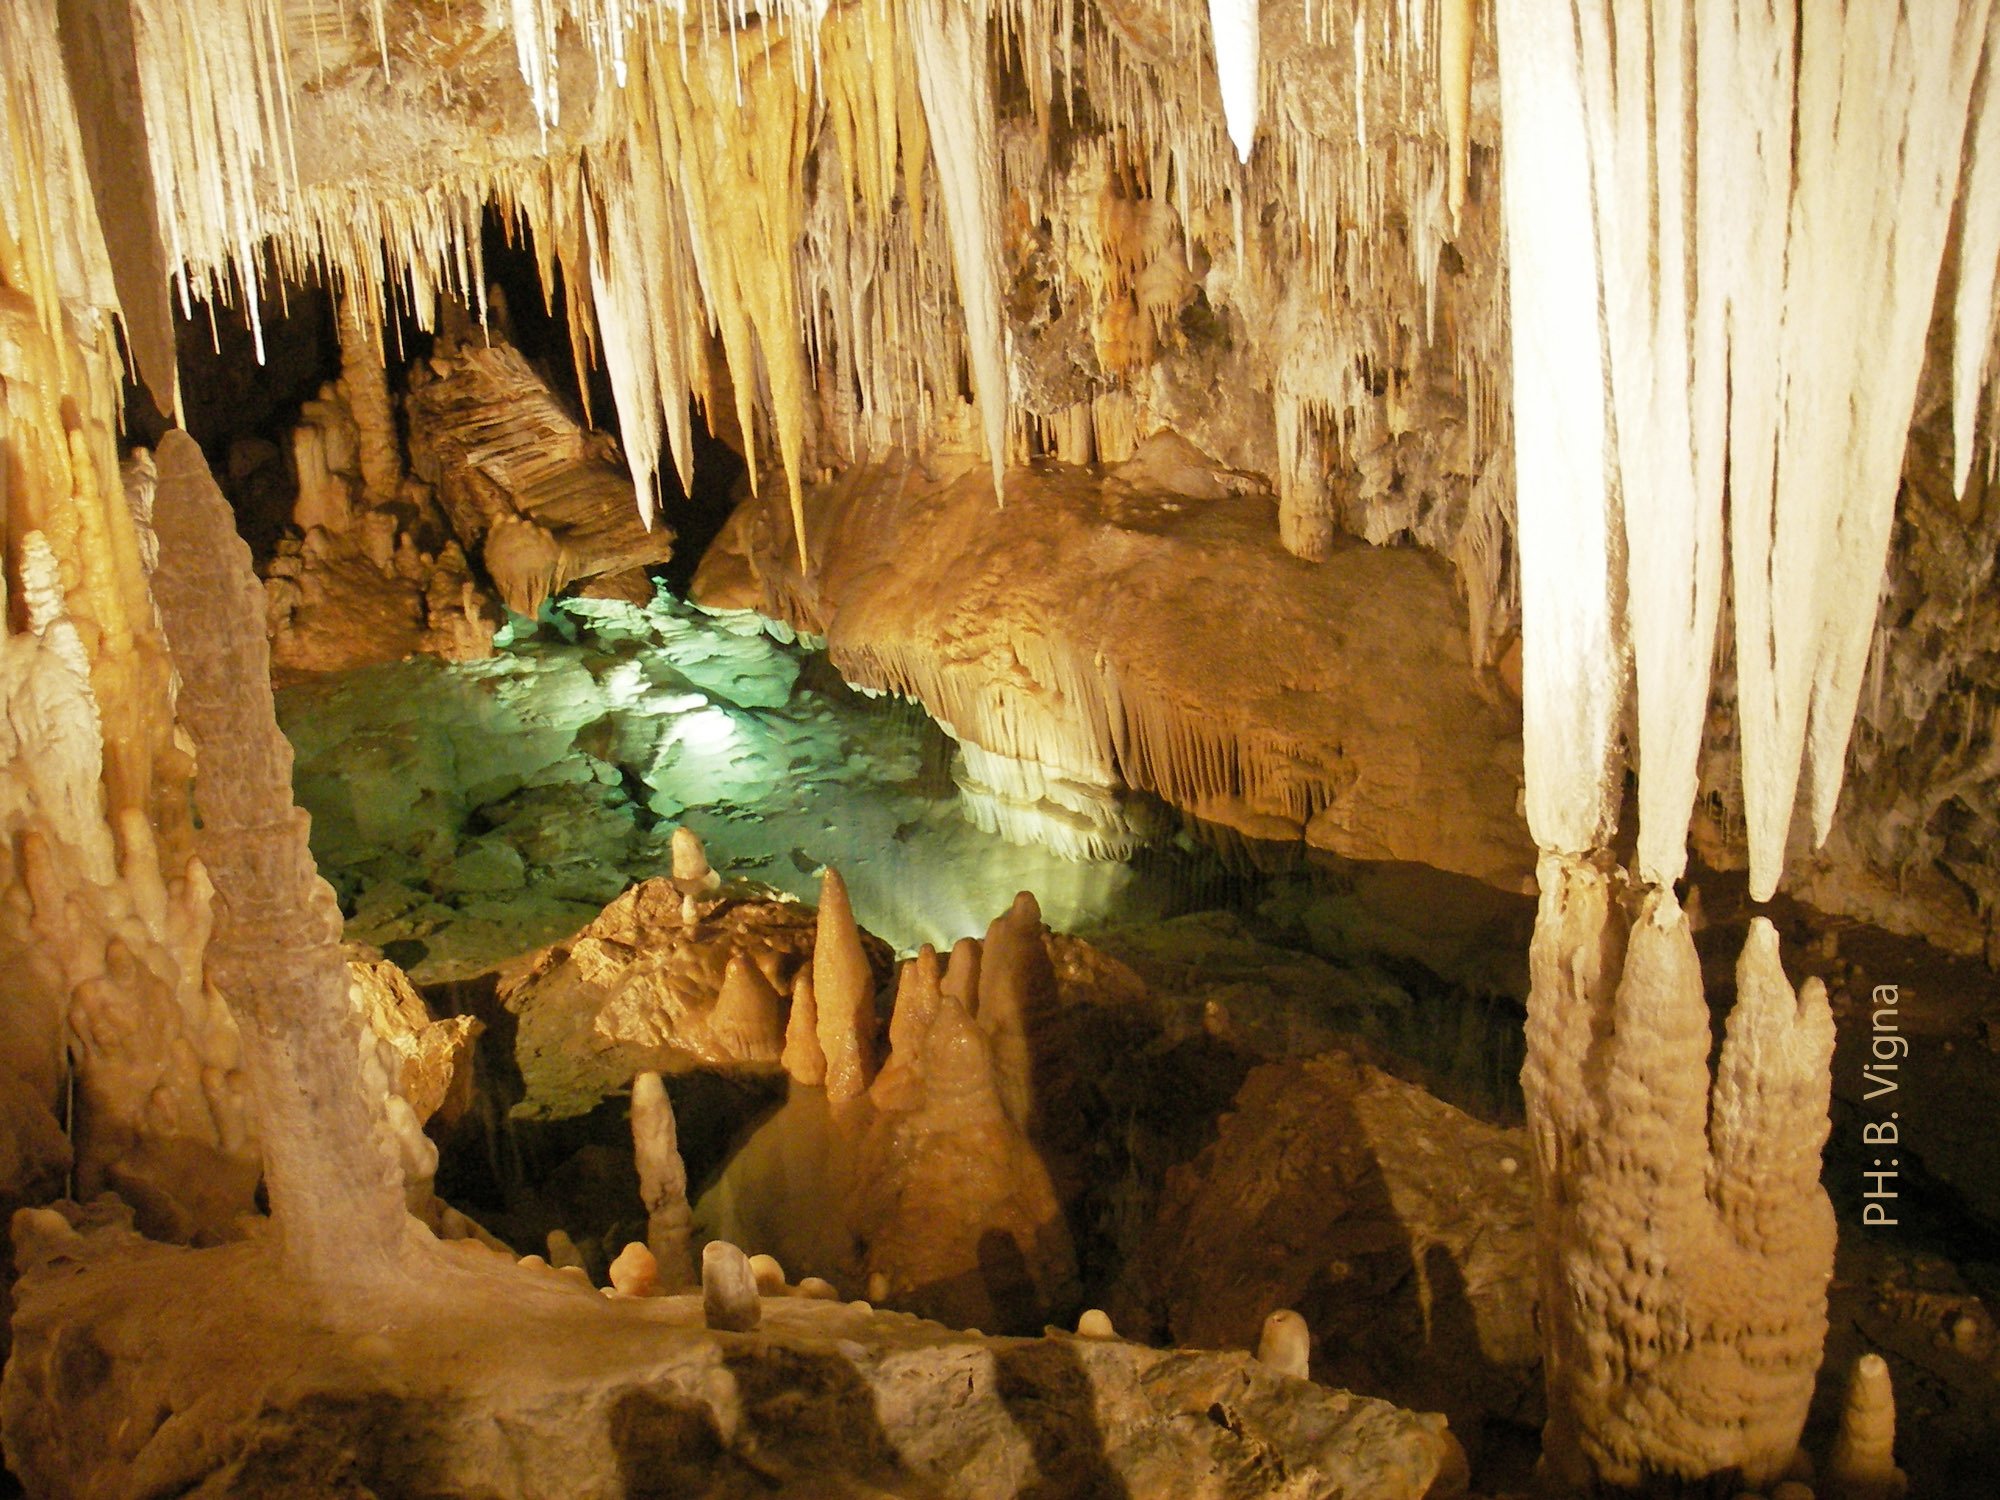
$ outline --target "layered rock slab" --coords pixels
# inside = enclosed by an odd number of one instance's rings
[[[1301,840],[1352,858],[1418,861],[1520,890],[1532,866],[1517,802],[1521,765],[1518,715],[1469,672],[1464,611],[1444,565],[1417,550],[1345,545],[1317,565],[1287,555],[1275,540],[1272,498],[1218,469],[1212,485],[1161,486],[1051,463],[1011,472],[1003,517],[981,471],[945,465],[855,468],[810,496],[807,547],[813,569],[801,574],[787,509],[773,498],[747,500],[704,561],[694,592],[703,605],[756,609],[825,639],[834,662],[852,682],[917,698],[964,744],[975,775],[1003,802],[1002,825],[1039,819],[1074,830],[1090,804],[1136,788],[1259,838]]]
[[[709,1332],[698,1295],[608,1302],[573,1274],[517,1266],[478,1248],[423,1254],[407,1290],[314,1314],[279,1277],[268,1247],[252,1242],[197,1253],[152,1244],[110,1223],[80,1234],[52,1213],[23,1216],[16,1349],[0,1393],[8,1462],[34,1494],[188,1493],[309,1497],[360,1493],[575,1497],[894,1494],[989,1499],[1023,1494],[1417,1498],[1454,1473],[1456,1447],[1441,1420],[1273,1374],[1246,1355],[1152,1350],[1111,1340],[985,1338],[855,1304],[766,1296],[756,1334]]]
[[[780,995],[790,992],[793,976],[811,961],[816,943],[814,909],[786,901],[731,898],[698,902],[687,922],[682,892],[668,879],[657,878],[636,884],[572,937],[539,951],[499,986],[498,1002],[519,1019],[514,1052],[527,1092],[515,1113],[529,1117],[562,1118],[586,1112],[641,1071],[681,1072],[698,1067],[776,1075],[779,1059],[775,1050],[747,1049],[736,1028],[715,1023],[731,958],[742,954]],[[888,948],[870,934],[860,940],[877,985],[887,980],[892,967]]]
[[[1534,1246],[1526,1134],[1483,1123],[1345,1051],[1329,1051],[1313,1058],[1269,1063],[1250,1072],[1210,1146],[1168,1172],[1159,1211],[1106,1303],[1117,1326],[1136,1335],[1199,1344],[1252,1343],[1271,1309],[1299,1310],[1312,1331],[1314,1377],[1442,1408],[1466,1431],[1479,1419],[1530,1420],[1540,1408]]]

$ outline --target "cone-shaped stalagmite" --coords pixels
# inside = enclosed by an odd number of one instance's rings
[[[800,967],[793,980],[791,1005],[781,1057],[782,1066],[794,1084],[816,1088],[825,1086],[827,1076],[827,1061],[819,1039],[818,1012],[810,966]]]
[[[878,1110],[891,1111],[914,1108],[922,1096],[921,1048],[940,1003],[942,972],[936,949],[926,943],[915,957],[903,964],[899,970],[897,991],[889,1026],[890,1052],[868,1094]]]
[[[747,1061],[777,1061],[784,1045],[784,1029],[780,1017],[780,997],[754,961],[741,952],[731,954],[709,1024],[718,1044],[732,1056]]]
[[[822,880],[812,972],[819,1042],[825,1061],[825,1081],[830,1102],[841,1103],[861,1096],[874,1076],[875,1015],[873,973],[866,956],[841,876],[829,867]]]
[[[701,838],[691,828],[677,827],[672,834],[671,853],[672,882],[683,894],[706,895],[720,887],[720,878],[711,868]]]
[[[1055,976],[1043,940],[1039,907],[1031,893],[1020,892],[1011,907],[989,926],[980,962],[978,1022],[992,1042],[996,1075],[1001,1096],[1013,1120],[1025,1126],[1031,1119],[1035,1096],[1033,1037],[1043,1029],[1056,1004]]]
[[[675,1292],[694,1285],[691,1248],[691,1215],[686,1193],[686,1171],[678,1150],[677,1127],[672,1108],[659,1074],[648,1071],[634,1077],[631,1102],[631,1126],[642,1199],[648,1214],[647,1246],[657,1266],[657,1284],[662,1291]]]
[[[979,981],[981,961],[980,942],[970,936],[957,940],[952,948],[941,983],[941,994],[955,996],[970,1014],[976,1015],[979,1001]]]

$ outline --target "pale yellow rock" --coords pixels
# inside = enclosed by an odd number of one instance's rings
[[[953,945],[940,986],[942,994],[956,997],[970,1014],[976,1015],[979,1002],[979,994],[981,954],[979,941],[971,936],[960,939]]]
[[[772,1296],[782,1295],[786,1289],[785,1275],[781,1264],[773,1257],[767,1254],[757,1254],[749,1257],[749,1264],[758,1289],[761,1295]]]
[[[1086,1310],[1080,1315],[1076,1330],[1079,1337],[1095,1339],[1115,1339],[1117,1335],[1111,1320],[1101,1309],[1092,1308]]]
[[[1257,1356],[1261,1362],[1282,1373],[1300,1379],[1310,1379],[1311,1336],[1305,1321],[1296,1311],[1280,1309],[1267,1316],[1259,1340]]]
[[[738,1247],[720,1240],[712,1241],[702,1249],[701,1272],[704,1315],[708,1328],[733,1332],[752,1332],[760,1326],[762,1313],[759,1287],[748,1259]]]
[[[676,1120],[660,1074],[648,1071],[635,1076],[632,1086],[630,1122],[642,1200],[647,1212],[647,1243],[653,1276],[663,1291],[677,1292],[695,1283],[691,1220],[685,1167],[679,1152]]]
[[[691,828],[677,827],[673,832],[671,846],[672,881],[686,894],[706,895],[720,887],[720,877],[711,869],[701,837]]]
[[[612,1288],[628,1297],[647,1297],[659,1290],[658,1265],[652,1253],[644,1243],[634,1241],[626,1245],[609,1267],[609,1277]]]

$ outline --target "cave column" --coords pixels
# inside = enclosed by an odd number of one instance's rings
[[[1725,0],[1581,0],[1571,7],[1503,0],[1497,5],[1523,625],[1526,810],[1541,856],[1524,1083],[1535,1173],[1551,1483],[1565,1492],[1727,1475],[1761,1488],[1791,1460],[1822,1353],[1835,1224],[1817,1172],[1828,1123],[1833,1027],[1821,986],[1787,984],[1769,922],[1752,920],[1715,1077],[1700,967],[1673,887],[1684,871],[1725,563],[1734,586],[1734,648],[1752,896],[1775,892],[1798,805],[1824,841],[1835,807],[1958,175],[1970,97],[1988,35],[1991,0],[1925,6],[1737,6]],[[1626,763],[1637,769],[1639,821],[1631,874],[1611,856]]]
[[[366,505],[379,506],[396,499],[403,475],[402,455],[387,377],[385,354],[379,320],[369,317],[360,299],[348,291],[337,298],[337,313],[341,366],[339,385],[357,428],[359,461]]]

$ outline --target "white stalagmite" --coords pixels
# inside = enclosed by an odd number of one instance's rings
[[[1901,1500],[1908,1487],[1907,1477],[1895,1464],[1893,1454],[1896,1420],[1893,1391],[1888,1366],[1879,1354],[1869,1353],[1858,1358],[1850,1377],[1836,1438],[1824,1472],[1823,1492],[1831,1500]]]
[[[747,1256],[739,1247],[718,1239],[704,1246],[701,1263],[701,1276],[705,1321],[710,1329],[747,1333],[756,1330],[761,1322],[761,1300],[756,1275]]]
[[[1622,697],[1623,671],[1612,611],[1613,535],[1608,513],[1603,370],[1596,299],[1597,253],[1583,95],[1569,12],[1530,0],[1497,0],[1501,97],[1507,139],[1501,170],[1511,306],[1518,524],[1522,606],[1524,747],[1529,827],[1540,847],[1578,853],[1606,843],[1613,817],[1612,756]]]
[[[1226,124],[1240,162],[1247,163],[1253,149],[1259,118],[1260,0],[1209,0],[1208,6],[1217,76]]]
[[[671,1292],[693,1285],[694,1278],[691,1251],[692,1227],[685,1168],[678,1149],[677,1125],[659,1073],[648,1071],[634,1076],[629,1116],[642,1198],[648,1216],[647,1245],[655,1264],[660,1289]]]
[[[1011,403],[1002,289],[1004,277],[1000,241],[1003,213],[993,94],[986,56],[987,14],[984,0],[915,0],[911,7],[918,82],[937,166],[964,320],[971,385],[979,407],[996,498],[1003,498]]]

